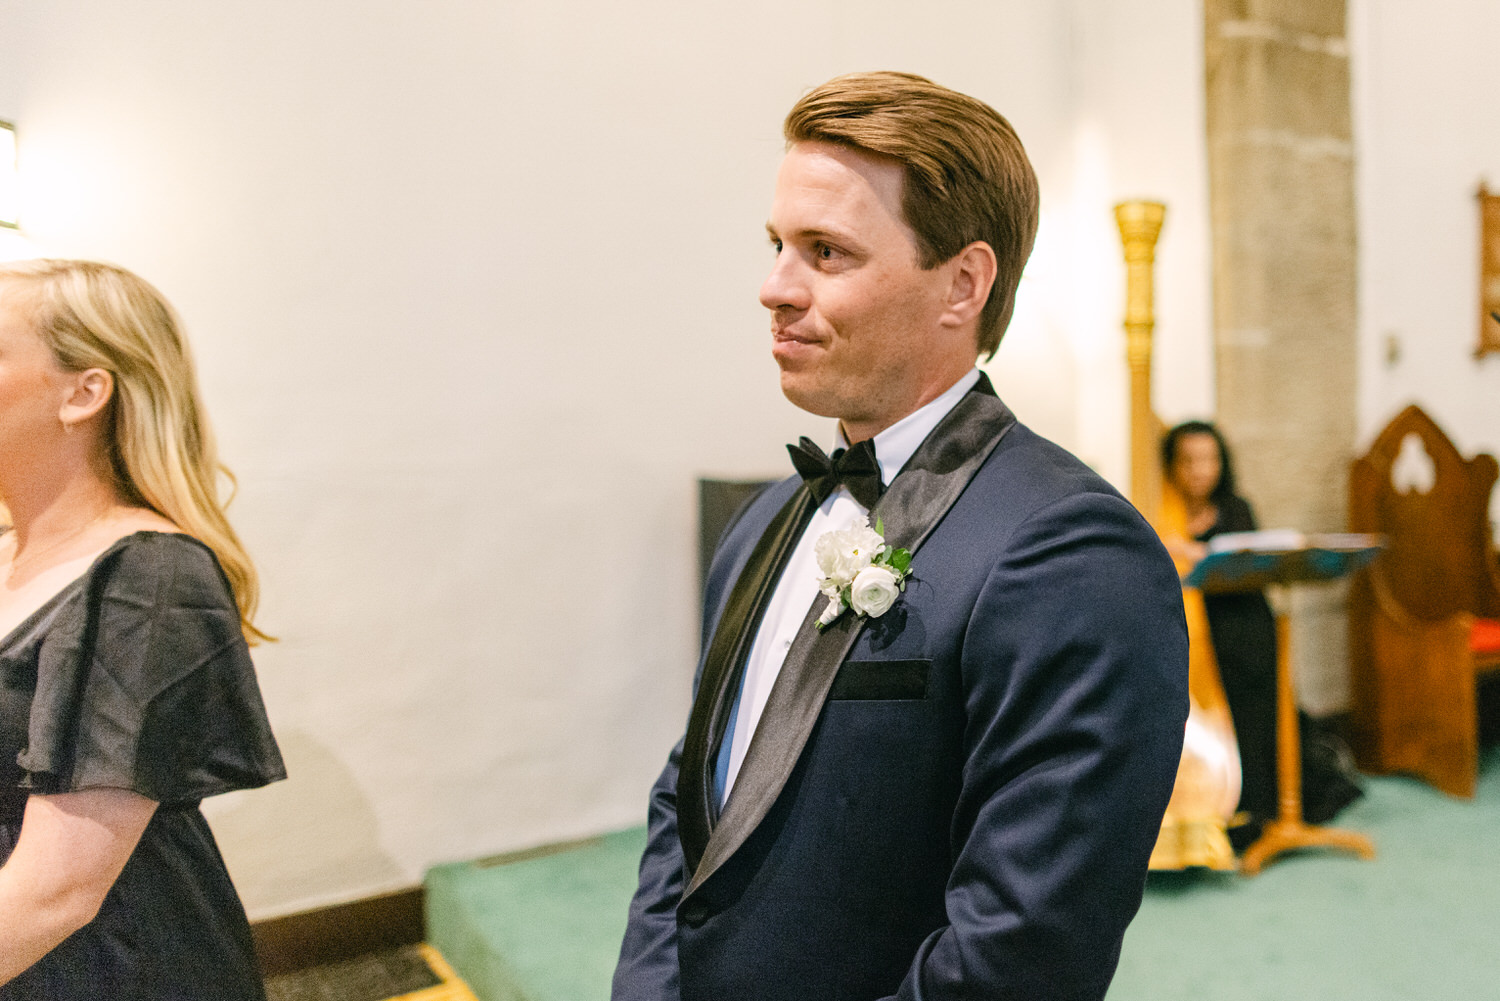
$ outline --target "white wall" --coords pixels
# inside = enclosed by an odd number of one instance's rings
[[[1434,418],[1466,456],[1482,451],[1500,456],[1500,355],[1474,358],[1478,338],[1479,222],[1475,194],[1481,179],[1500,190],[1500,73],[1500,6],[1490,0],[1447,0],[1439,4],[1404,0],[1350,0],[1359,205],[1359,424],[1362,450],[1405,404],[1416,402]],[[1500,495],[1492,497],[1492,517],[1500,523]],[[1387,348],[1394,342],[1399,357],[1390,361]]]
[[[283,639],[256,652],[264,690],[293,778],[207,806],[253,918],[411,885],[428,865],[626,826],[643,817],[646,789],[684,724],[696,638],[695,476],[755,476],[784,469],[783,441],[827,430],[780,399],[756,292],[770,259],[761,228],[780,151],[779,120],[803,89],[843,70],[910,68],[988,100],[1013,120],[1039,168],[1045,198],[1042,243],[1009,340],[991,369],[1016,411],[1119,481],[1125,474],[1121,264],[1109,206],[1123,196],[1156,196],[1171,205],[1160,249],[1161,411],[1172,417],[1211,410],[1199,15],[1194,0],[1105,0],[825,4],[363,2],[207,4],[185,0],[67,0],[0,4],[0,115],[19,124],[27,236],[38,253],[118,260],[160,285],[188,322],[225,455],[241,478],[233,513],[265,575],[263,625]]]
[[[1199,0],[1075,0],[1072,58],[1076,93],[1068,214],[1075,247],[1070,277],[1073,318],[1070,332],[1079,362],[1079,450],[1116,483],[1128,483],[1128,389],[1121,324],[1125,292],[1121,245],[1112,205],[1136,197],[1165,202],[1168,210],[1157,246],[1155,355],[1153,369],[1154,410],[1169,424],[1192,417],[1211,417],[1214,409],[1210,253],[1204,98],[1202,10]]]
[[[1037,246],[1018,295],[1017,314],[991,375],[1006,399],[1035,395],[1022,419],[1067,445],[1122,489],[1129,479],[1128,387],[1122,326],[1125,291],[1121,244],[1112,206],[1134,197],[1165,202],[1168,212],[1157,247],[1154,407],[1167,423],[1213,415],[1214,401],[1207,169],[1204,122],[1203,26],[1200,0],[1068,0],[1064,44],[1051,58],[1065,69],[1068,100],[1054,126],[1062,129],[1059,159],[1037,165],[1043,177],[1042,220]],[[1038,377],[1049,380],[1056,391],[1037,395]]]

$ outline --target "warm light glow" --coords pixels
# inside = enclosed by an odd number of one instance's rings
[[[19,205],[19,184],[16,166],[16,148],[14,127],[7,122],[0,122],[0,226],[14,228],[18,225]]]
[[[0,264],[44,256],[33,243],[26,238],[20,231],[6,228],[0,228]]]

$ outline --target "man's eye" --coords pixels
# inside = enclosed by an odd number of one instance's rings
[[[771,239],[771,244],[775,253],[779,254],[783,248],[782,242],[777,239]]]
[[[819,244],[817,248],[817,253],[820,259],[827,261],[832,260],[837,256],[837,251],[833,248],[825,244]]]

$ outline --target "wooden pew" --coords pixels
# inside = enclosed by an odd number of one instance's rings
[[[1500,669],[1500,569],[1489,524],[1489,497],[1500,470],[1494,458],[1484,453],[1466,461],[1429,416],[1413,404],[1400,413],[1351,467],[1350,529],[1386,535],[1387,549],[1373,565],[1355,579],[1350,595],[1352,735],[1357,762],[1366,772],[1407,772],[1454,796],[1472,797],[1478,770],[1478,716],[1476,690],[1480,675]],[[1419,466],[1418,445],[1431,464],[1430,485],[1393,482],[1404,449]]]

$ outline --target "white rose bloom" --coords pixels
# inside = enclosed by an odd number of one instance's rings
[[[870,528],[866,517],[860,516],[847,530],[824,533],[815,543],[815,557],[825,580],[839,587],[849,585],[860,571],[868,567],[879,552],[884,542],[882,536]]]
[[[893,604],[900,591],[899,580],[895,573],[883,566],[871,566],[860,571],[855,577],[851,586],[851,607],[859,614],[875,617],[883,615]]]
[[[852,564],[850,557],[851,546],[845,540],[846,533],[841,531],[831,531],[819,537],[815,545],[815,554],[819,567],[825,578],[841,587],[850,583],[854,575],[863,567]]]
[[[825,626],[831,624],[841,614],[844,609],[843,601],[836,596],[831,598],[818,620],[819,626]]]

